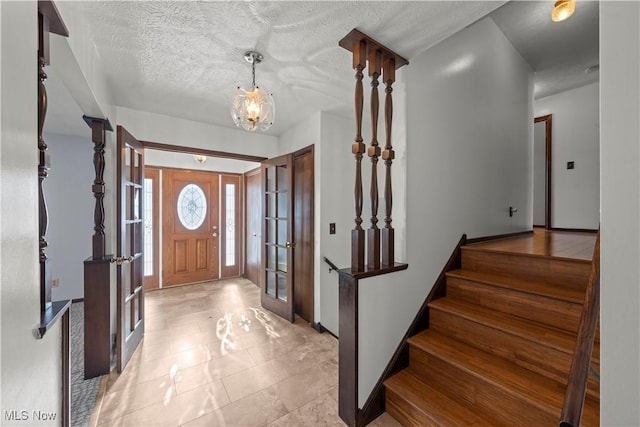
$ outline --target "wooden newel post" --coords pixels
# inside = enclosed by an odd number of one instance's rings
[[[392,97],[392,85],[395,80],[395,59],[392,57],[387,57],[384,63],[383,70],[383,80],[386,86],[385,109],[385,129],[386,139],[385,148],[382,155],[385,165],[385,184],[384,189],[385,211],[385,225],[382,231],[382,264],[384,268],[393,265],[395,260],[394,251],[394,230],[391,225],[392,219],[392,199],[391,167],[395,154],[391,142],[391,137],[393,110]]]
[[[85,116],[82,117],[91,128],[92,132],[92,140],[94,144],[94,148],[93,161],[95,173],[95,178],[93,182],[92,189],[95,198],[94,217],[94,234],[92,237],[92,256],[93,260],[102,260],[105,256],[105,228],[104,224],[105,214],[104,202],[105,188],[104,178],[105,162],[105,153],[106,131],[113,131],[108,119],[103,119]]]
[[[351,148],[356,160],[356,169],[354,194],[356,215],[355,220],[355,227],[352,231],[352,271],[357,272],[364,271],[365,245],[365,232],[361,225],[362,221],[363,193],[362,184],[362,172],[361,168],[362,158],[365,151],[365,147],[362,136],[362,125],[363,103],[364,98],[362,81],[363,77],[363,71],[366,66],[366,42],[358,40],[353,45],[353,67],[356,71],[355,102],[356,132],[356,136]]]

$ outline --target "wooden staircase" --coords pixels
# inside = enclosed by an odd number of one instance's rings
[[[462,246],[462,268],[448,272],[446,282],[446,296],[429,303],[429,329],[409,338],[409,366],[385,381],[386,411],[406,426],[558,426],[586,288],[591,270],[591,262],[587,261],[489,250],[479,245]],[[590,376],[582,419],[582,426],[599,426],[599,384]],[[598,330],[592,354],[592,368],[599,373],[599,334]]]

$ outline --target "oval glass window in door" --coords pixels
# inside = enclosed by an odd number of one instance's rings
[[[188,184],[179,193],[177,204],[177,209],[178,217],[182,225],[189,230],[195,230],[201,226],[205,220],[207,208],[206,196],[202,189],[197,184]]]

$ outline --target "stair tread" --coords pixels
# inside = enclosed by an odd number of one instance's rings
[[[490,354],[431,330],[427,330],[409,339],[410,345],[422,351],[429,353],[474,376],[481,378],[495,386],[530,402],[535,406],[549,413],[560,414],[565,392],[564,387],[558,382],[518,366],[499,357]]]
[[[471,251],[482,252],[512,256],[545,259],[559,260],[573,262],[577,264],[591,264],[593,260],[564,256],[554,255],[533,253],[522,251],[523,252],[504,249],[498,249],[484,246],[486,242],[480,242],[478,243],[473,243],[465,245],[461,247],[461,251]]]
[[[449,297],[432,301],[428,306],[432,309],[438,309],[510,334],[534,341],[568,354],[572,354],[574,350],[576,337],[573,333],[542,324],[529,320],[458,300]],[[599,364],[599,359],[594,357],[593,361]]]
[[[407,370],[403,370],[386,380],[384,384],[387,389],[392,391],[430,418],[436,423],[445,426],[455,425],[478,426],[497,426],[496,421],[487,419],[487,415],[477,411],[473,408],[440,392],[421,381]]]
[[[516,277],[461,269],[448,271],[447,276],[470,280],[500,287],[504,287],[542,296],[554,298],[569,302],[582,304],[584,300],[584,292],[565,286],[541,281],[527,280]]]

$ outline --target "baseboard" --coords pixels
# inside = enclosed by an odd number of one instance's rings
[[[339,339],[337,335],[336,335],[328,329],[323,326],[320,322],[315,322],[317,323],[313,323],[312,326],[318,333],[327,333],[333,336],[334,338]]]
[[[594,234],[598,232],[598,229],[593,229],[573,228],[559,228],[553,227],[552,226],[551,231],[573,232],[575,232],[594,233]]]
[[[466,244],[469,244],[482,242],[501,239],[509,238],[527,235],[533,234],[533,229],[524,231],[509,233],[480,237],[475,238],[467,239]]]

